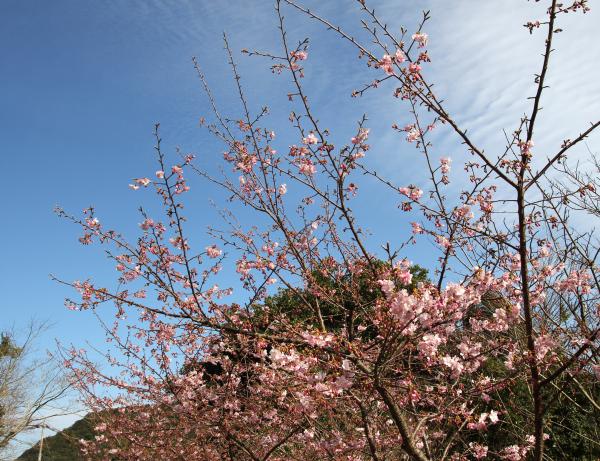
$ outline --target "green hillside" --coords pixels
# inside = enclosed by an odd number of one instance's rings
[[[87,414],[83,419],[76,422],[68,428],[50,437],[45,438],[43,443],[42,456],[42,461],[83,461],[83,457],[80,455],[78,440],[83,439],[89,439],[93,438],[93,424],[94,414]],[[18,457],[16,461],[38,461],[39,443],[25,451]]]

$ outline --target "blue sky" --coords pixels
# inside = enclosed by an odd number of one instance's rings
[[[79,345],[102,342],[99,328],[88,313],[73,313],[63,308],[63,298],[71,292],[48,279],[50,272],[68,281],[94,275],[109,281],[114,272],[97,247],[82,247],[77,243],[78,229],[55,217],[52,211],[56,204],[75,213],[93,204],[104,222],[134,236],[137,222],[136,206],[150,198],[127,190],[131,178],[149,175],[154,171],[152,127],[159,120],[167,151],[179,145],[183,151],[196,153],[208,169],[216,168],[222,147],[197,125],[200,115],[211,115],[190,61],[198,55],[222,110],[233,118],[239,111],[220,36],[226,30],[237,54],[246,91],[255,109],[266,103],[273,108],[272,128],[286,127],[288,79],[271,75],[267,61],[240,56],[240,48],[279,50],[278,34],[272,1],[162,1],[2,0],[0,4],[0,134],[0,156],[5,174],[0,184],[3,254],[0,264],[1,328],[22,327],[33,317],[54,323],[42,342],[51,348],[54,338]],[[431,9],[432,19],[427,27],[433,64],[427,71],[458,120],[469,128],[475,140],[491,151],[502,148],[502,129],[514,130],[533,90],[532,76],[539,66],[543,40],[540,32],[531,37],[521,24],[540,17],[540,5],[522,0],[457,1],[425,0],[383,1],[372,2],[394,31],[402,25],[413,31],[422,9]],[[370,114],[373,144],[370,161],[399,182],[414,182],[419,168],[411,148],[388,128],[393,122],[403,124],[411,121],[401,105],[390,96],[393,88],[381,89],[359,100],[349,98],[351,90],[380,76],[357,61],[355,51],[320,26],[286,7],[291,39],[312,38],[305,85],[321,120],[331,129],[339,144],[348,141],[362,113]],[[584,16],[568,15],[562,22],[565,32],[558,35],[548,94],[541,118],[539,149],[550,149],[566,137],[573,137],[600,113],[600,8]],[[374,232],[373,249],[382,242],[403,240],[408,230],[406,217],[383,214],[368,194],[367,183],[356,205],[358,214]],[[205,184],[196,183],[191,208],[199,234],[217,219],[207,200],[221,200],[223,195]],[[356,32],[360,17],[356,1],[302,2]],[[435,141],[440,156],[451,155],[458,163],[462,151],[455,139],[442,133]],[[378,197],[378,204],[394,210],[394,202]],[[587,142],[592,148],[598,143],[598,135]],[[282,147],[299,141],[281,139]],[[417,254],[422,260],[428,257],[427,251]]]

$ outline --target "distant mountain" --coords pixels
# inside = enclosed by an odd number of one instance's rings
[[[90,413],[83,418],[77,421],[71,426],[54,435],[44,439],[42,449],[42,461],[83,461],[79,448],[79,439],[91,440],[94,436],[93,432],[95,413]],[[37,444],[22,453],[15,461],[38,461],[39,443]]]

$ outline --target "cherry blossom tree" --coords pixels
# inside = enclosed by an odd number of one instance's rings
[[[293,0],[277,0],[275,10],[281,41],[280,52],[243,50],[244,55],[267,60],[273,72],[291,81],[289,123],[296,135],[280,141],[267,108],[255,112],[248,102],[227,36],[224,41],[242,114],[232,118],[222,115],[198,60],[193,62],[214,114],[202,124],[225,145],[223,176],[210,175],[189,154],[172,158],[163,151],[158,124],[155,131],[158,171],[132,180],[131,190],[156,192],[164,212],[161,218],[141,208],[140,236],[133,242],[105,226],[90,207],[81,218],[58,209],[58,214],[82,226],[81,244],[104,244],[119,274],[116,288],[100,286],[91,279],[69,283],[81,296],[66,303],[73,310],[115,311],[114,322],[98,315],[111,346],[102,367],[86,350],[65,350],[65,363],[90,407],[106,416],[94,441],[83,443],[83,450],[93,459],[277,460],[289,459],[542,460],[556,428],[550,414],[573,386],[597,410],[599,364],[598,241],[592,229],[574,225],[577,216],[598,217],[597,182],[593,174],[568,164],[568,154],[600,125],[600,120],[579,128],[550,154],[536,152],[539,115],[556,34],[563,15],[588,12],[587,1],[549,1],[545,17],[525,24],[532,33],[546,36],[539,74],[535,76],[530,113],[519,120],[503,146],[493,146],[494,156],[474,142],[428,79],[428,11],[420,22],[396,36],[364,1],[356,2],[364,17],[361,32],[371,39],[365,42]],[[355,48],[376,79],[352,93],[365,98],[373,91],[388,91],[411,123],[391,127],[402,143],[410,143],[423,165],[420,185],[396,183],[368,163],[370,129],[365,116],[357,122],[352,139],[341,139],[321,125],[304,87],[305,63],[310,58],[308,38],[293,44],[287,34],[284,11],[306,15]],[[365,177],[377,184],[414,220],[403,241],[383,245],[361,225],[351,205]],[[188,228],[184,203],[191,192],[188,177],[196,175],[229,194],[232,207],[241,206],[257,214],[251,226],[237,222],[235,208],[221,213],[228,230],[211,228],[204,242]],[[414,279],[419,270],[402,255],[408,247],[429,242],[436,248],[431,276]],[[431,139],[433,130],[444,130],[457,141],[453,159],[438,151]],[[217,285],[222,269],[234,268],[241,282],[239,289]]]

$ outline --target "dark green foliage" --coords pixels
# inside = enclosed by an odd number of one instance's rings
[[[596,461],[600,459],[600,412],[585,395],[586,392],[595,402],[600,402],[600,386],[592,374],[583,372],[577,378],[579,385],[566,376],[555,382],[556,387],[549,387],[545,395],[545,403],[547,408],[544,431],[550,436],[545,447],[545,459],[556,461],[560,460],[581,461]],[[509,445],[519,444],[523,432],[532,432],[533,423],[531,391],[526,380],[522,377],[511,379],[502,359],[492,357],[485,362],[480,371],[484,375],[500,380],[506,380],[506,387],[492,395],[492,401],[503,403],[495,409],[503,409],[499,424],[491,425],[486,432],[473,431],[470,435],[464,437],[462,441],[466,448],[470,442],[477,442],[489,447],[490,452],[495,452]],[[489,411],[489,408],[481,408],[481,412]]]
[[[18,357],[21,353],[22,349],[16,346],[15,345],[12,339],[9,335],[2,333],[0,340],[0,358],[11,358],[13,359]]]
[[[294,289],[288,288],[279,290],[277,294],[267,297],[263,304],[254,304],[252,308],[253,322],[266,330],[272,319],[284,317],[292,324],[313,328],[318,328],[316,309],[317,305],[327,330],[338,332],[344,328],[356,333],[360,325],[367,327],[361,334],[363,338],[371,338],[377,335],[369,316],[377,301],[383,294],[378,284],[373,282],[373,273],[366,265],[360,276],[336,272],[337,266],[333,265],[329,270],[314,271],[311,275],[311,286],[304,289]],[[247,370],[242,372],[239,391],[243,395],[252,379],[251,364],[263,359],[240,347],[223,352],[229,361]],[[201,371],[207,382],[216,385],[220,384],[225,369],[222,364],[209,361],[190,361],[181,368],[180,372],[185,375],[193,370]],[[413,291],[419,283],[427,281],[427,270],[415,264],[409,269],[413,276],[411,284],[407,286],[397,282],[397,287]],[[374,268],[379,273],[393,272],[389,263],[382,261],[374,261]],[[267,353],[271,349],[267,345]]]
[[[254,314],[259,317],[264,317],[268,324],[268,318],[284,314],[291,323],[317,328],[318,320],[316,313],[318,307],[323,319],[324,324],[328,331],[339,331],[344,328],[353,331],[360,325],[364,324],[369,330],[371,326],[368,317],[374,306],[377,299],[381,297],[382,293],[372,274],[372,268],[365,267],[364,271],[359,275],[347,273],[340,275],[324,271],[314,271],[312,275],[312,281],[307,289],[282,289],[277,294],[267,298],[262,306],[254,306]],[[407,286],[397,283],[398,288],[405,288],[410,291],[415,289],[419,283],[427,281],[427,270],[417,265],[410,267],[413,278],[411,284]],[[389,263],[382,261],[377,261],[373,263],[377,272],[385,274],[391,267]]]
[[[584,394],[582,388],[597,402],[600,402],[600,387],[594,377],[590,376],[580,376],[578,380],[581,387],[572,382],[566,387],[564,392],[559,394],[547,415],[548,427],[550,427],[550,438],[547,443],[547,454],[553,460],[564,459],[583,461],[597,461],[600,457],[600,410],[591,404],[589,400]]]

